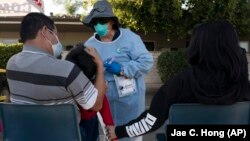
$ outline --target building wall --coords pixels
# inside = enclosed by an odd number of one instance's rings
[[[72,45],[76,44],[76,43],[85,41],[94,33],[88,32],[60,32],[59,30],[59,38],[60,40],[63,45],[63,46]],[[19,32],[0,32],[0,42],[3,42],[5,40],[14,40],[18,41],[20,39]]]
[[[155,51],[169,50],[172,48],[184,48],[187,46],[186,41],[185,39],[168,39],[164,34],[158,33],[149,33],[145,35],[144,33],[138,33],[142,39],[143,41],[150,42],[154,42],[155,48],[154,52]],[[93,35],[93,32],[89,31],[69,32],[62,31],[61,33],[59,29],[59,38],[63,45],[64,46],[73,45],[79,42],[83,42]],[[3,40],[18,40],[19,38],[19,31],[15,32],[8,32],[4,31],[2,32],[0,28],[0,42],[3,42]],[[250,50],[250,37],[243,37],[245,38],[240,38],[240,42],[241,41],[244,48],[249,52]]]
[[[159,51],[154,51],[150,53],[152,54],[154,61],[154,63],[152,68],[149,72],[145,77],[146,89],[147,93],[152,93],[156,92],[157,88],[158,90],[159,88],[162,84],[162,82],[158,73],[157,64],[158,56],[159,56],[161,52]]]
[[[19,32],[0,32],[0,39],[2,38],[9,39],[7,38],[12,39],[19,39]]]
[[[59,38],[61,42],[64,46],[71,45],[73,45],[79,42],[83,42],[87,40],[93,33],[89,32],[60,32],[59,30]]]
[[[146,34],[148,35],[140,34],[139,34],[141,37],[143,41],[152,42],[154,42],[155,46],[155,51],[159,51],[163,48],[172,48],[185,47],[185,40],[175,40],[167,41],[167,38],[163,35],[155,33],[151,33],[153,34]],[[93,32],[62,32],[58,31],[59,33],[59,38],[63,46],[73,45],[79,42],[83,42],[93,35]],[[14,39],[18,40],[20,38],[19,36],[19,32],[0,32],[0,41],[1,43],[2,39]]]
[[[166,36],[159,34],[155,33],[151,33],[147,34],[148,35],[138,33],[142,39],[143,41],[150,42],[154,42],[155,48],[154,52],[155,51],[159,51],[163,48],[172,48],[185,47],[185,40],[175,40],[167,41],[167,40]],[[75,43],[85,41],[94,34],[92,33],[94,32],[60,32],[59,30],[59,37],[61,41],[64,46],[70,45],[74,45]]]
[[[145,35],[143,34],[139,34],[143,41],[150,42],[154,42],[155,46],[155,51],[159,51],[163,48],[172,48],[185,47],[185,40],[175,40],[167,41],[167,40],[164,35],[163,37],[161,34],[152,33],[154,34],[149,34]],[[67,45],[72,45],[76,43],[76,42],[85,41],[94,34],[91,32],[61,32],[59,35],[60,38],[62,43],[66,46]]]
[[[0,32],[0,43],[5,43],[6,44],[10,43],[14,43],[18,42],[19,38],[19,33],[17,32]]]
[[[161,33],[147,33],[146,35],[143,33],[138,33],[144,41],[150,41],[155,42],[155,51],[161,51],[162,49],[169,48],[184,48],[186,45],[186,41],[183,39],[170,39],[165,35]]]

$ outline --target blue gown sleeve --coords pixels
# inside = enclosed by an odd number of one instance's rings
[[[124,75],[130,78],[137,78],[143,75],[143,74],[147,74],[153,65],[153,58],[151,54],[146,48],[140,37],[137,34],[131,43],[130,51],[129,55],[131,59],[129,62],[123,62],[122,65],[124,71]]]

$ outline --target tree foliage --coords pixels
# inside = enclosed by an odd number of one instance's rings
[[[63,5],[66,11],[66,14],[70,16],[75,15],[76,15],[76,11],[80,8],[82,8],[80,7],[86,8],[85,6],[85,2],[87,1],[77,0],[54,0],[55,3],[59,5]]]
[[[181,10],[182,1],[180,0],[128,0],[130,1],[124,0],[111,0],[111,2],[114,8],[114,11],[121,21],[122,24],[127,26],[136,30],[142,30],[146,32],[150,31],[153,32],[165,32],[168,34],[174,34],[176,31],[172,29],[178,28],[177,23],[178,25],[178,20],[179,22],[182,17],[182,8]]]
[[[189,28],[200,22],[203,22],[211,20],[221,19],[225,19],[229,21],[233,24],[235,25],[241,35],[243,35],[250,34],[250,4],[249,2],[248,4],[246,0],[189,0],[186,5],[188,8],[185,12],[184,18],[187,20],[188,18],[191,22],[186,22],[187,27]]]
[[[158,71],[159,69],[159,74],[163,83],[165,83],[168,79],[172,77],[179,72],[180,72],[185,69],[189,67],[190,66],[187,59],[187,55],[185,50],[182,50],[178,51],[170,51],[162,52],[158,58],[157,65]]]
[[[109,0],[114,8],[114,12],[120,20],[121,24],[132,29],[144,31],[145,33],[150,32],[155,32],[162,33],[168,36],[169,38],[174,37],[186,38],[189,34],[191,29],[197,24],[211,20],[221,19],[225,19],[231,22],[238,30],[241,35],[250,35],[250,3],[247,2],[247,0]],[[74,15],[78,8],[82,7],[87,12],[90,6],[91,8],[96,0],[54,0],[60,4],[64,4],[67,10],[69,15]]]
[[[161,32],[171,37],[175,36],[180,37],[186,37],[191,29],[197,24],[211,20],[222,19],[228,20],[236,26],[242,36],[243,35],[250,34],[250,4],[245,1],[247,0],[128,0],[110,0],[114,8],[115,12],[121,21],[122,24],[133,29],[138,30],[142,30],[146,32]]]
[[[22,51],[23,44],[19,43],[13,44],[6,44],[0,43],[0,68],[2,69],[6,69],[7,63],[8,61],[13,55],[18,53],[18,52]],[[2,81],[2,85],[4,86],[8,86],[6,77],[6,73],[2,73],[2,74],[0,73],[1,76],[0,76],[0,81]],[[3,79],[4,80],[1,80],[1,77],[2,75]],[[1,92],[1,87],[0,89],[0,94]]]

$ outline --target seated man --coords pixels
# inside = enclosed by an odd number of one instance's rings
[[[58,38],[56,27],[53,20],[41,13],[30,13],[22,19],[20,30],[20,36],[23,43],[24,43],[23,50],[10,58],[7,64],[7,78],[10,90],[10,99],[12,103],[23,104],[43,104],[47,105],[67,103],[72,103],[80,106],[85,109],[91,109],[98,112],[102,107],[102,103],[105,92],[105,82],[103,74],[103,63],[99,56],[93,48],[87,50],[90,55],[93,56],[94,60],[97,65],[97,72],[100,72],[96,76],[96,81],[93,85],[89,80],[76,65],[68,61],[56,59],[62,52],[62,46]]]

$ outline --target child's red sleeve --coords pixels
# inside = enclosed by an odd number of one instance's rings
[[[99,111],[103,119],[103,121],[105,124],[106,125],[114,125],[114,124],[110,108],[108,100],[106,96],[106,94],[103,99],[103,105],[101,110]]]

